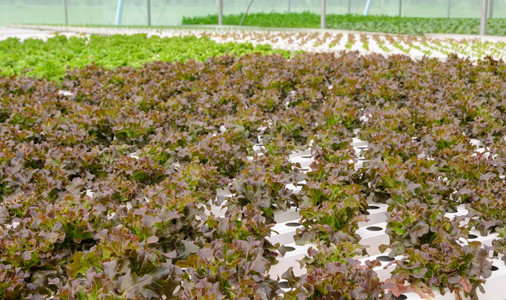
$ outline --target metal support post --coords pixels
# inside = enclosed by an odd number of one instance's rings
[[[481,20],[480,25],[480,35],[486,35],[487,16],[488,0],[482,0]]]
[[[118,0],[117,10],[116,15],[115,25],[117,26],[121,25],[122,16],[123,10],[124,0]]]
[[[368,0],[366,4],[366,6],[364,12],[364,16],[367,16],[369,13],[372,1],[373,0]]]
[[[223,0],[218,0],[218,25],[223,25]]]
[[[451,0],[448,0],[447,11],[447,18],[450,18],[451,4]]]
[[[68,25],[68,5],[67,0],[64,0],[64,9],[65,21],[65,25]]]
[[[493,19],[494,5],[494,0],[490,0],[490,4],[488,17],[489,19]]]
[[[147,0],[147,22],[148,26],[151,26],[151,0]]]
[[[326,27],[326,0],[322,0],[321,3],[321,29],[325,29]]]
[[[288,0],[288,13],[291,13],[291,0]]]
[[[348,14],[351,14],[351,0],[348,0]]]
[[[399,0],[399,12],[398,13],[400,18],[402,15],[402,0]]]
[[[241,20],[239,26],[243,26],[242,25],[249,11],[254,0],[251,0]]]

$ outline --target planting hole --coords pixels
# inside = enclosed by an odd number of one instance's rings
[[[279,283],[279,287],[285,289],[290,289],[290,287],[287,281],[282,281]]]
[[[457,213],[457,210],[450,207],[447,207],[445,212],[447,213],[454,214],[452,213]]]
[[[302,225],[298,222],[290,222],[285,224],[287,225],[285,226],[292,227],[298,227]]]
[[[496,266],[492,266],[491,269],[491,271],[497,271],[498,269],[498,267]]]
[[[378,206],[372,205],[367,207],[369,208],[367,209],[371,210],[380,209],[380,207]]]
[[[407,296],[403,294],[401,294],[397,297],[394,297],[395,300],[403,300],[407,299]]]
[[[379,256],[378,255],[377,260],[384,262],[387,262],[392,261],[395,259],[388,256],[382,255],[383,256]]]
[[[468,239],[475,239],[479,236],[473,234],[469,234],[468,237]]]
[[[287,246],[285,246],[286,253],[287,252],[291,252],[296,250],[295,247]]]
[[[310,155],[305,155],[301,156],[301,158],[312,158],[312,156]]]
[[[372,231],[382,231],[383,229],[382,227],[376,226],[370,226],[366,228],[367,230]]]

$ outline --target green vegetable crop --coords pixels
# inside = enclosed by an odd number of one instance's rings
[[[504,102],[505,62],[486,59],[472,64],[453,55],[446,62],[435,59],[412,60],[405,56],[360,55],[350,51],[337,57],[332,53],[304,53],[288,59],[280,55],[215,56],[204,61],[158,62],[113,68],[115,64],[135,65],[134,54],[142,47],[127,43],[134,51],[122,50],[131,62],[117,53],[123,41],[150,41],[143,36],[106,38],[95,36],[88,41],[71,38],[72,50],[100,54],[93,45],[99,41],[111,45],[104,52],[103,66],[93,65],[70,71],[58,83],[41,78],[0,76],[0,299],[58,298],[63,299],[297,299],[389,299],[408,291],[429,297],[435,289],[473,298],[491,273],[490,255],[504,253],[506,225],[504,203],[505,187],[506,135]],[[378,202],[387,203],[386,233],[390,242],[380,248],[391,256],[399,255],[389,279],[381,278],[375,270],[381,264],[377,259],[363,264],[356,257],[368,249],[359,244],[358,223],[366,219],[369,207]],[[315,243],[302,261],[308,273],[298,276],[287,267],[281,280],[270,273],[289,249],[280,243],[270,242],[276,214],[295,205],[302,217],[294,239],[299,243]],[[306,149],[310,143],[313,161],[306,170],[289,159],[293,150]],[[471,229],[498,236],[490,249],[478,242],[468,241]],[[66,39],[60,37],[39,45],[50,54]],[[360,159],[353,146],[354,136],[369,142]],[[446,212],[464,204],[470,214],[448,218]],[[470,139],[478,139],[487,147],[478,152]],[[227,210],[223,215],[211,211],[212,204]],[[253,148],[261,139],[264,148],[259,153]],[[289,183],[300,185],[298,192],[287,187]],[[186,39],[197,43],[209,40]],[[149,57],[162,49],[144,54]]]
[[[344,15],[327,14],[327,28],[332,29],[339,29],[372,32],[379,32],[399,34],[405,34],[422,35],[426,33],[479,34],[480,19],[474,18],[424,18],[412,17],[378,16]],[[283,14],[273,12],[271,13],[258,13],[248,14],[243,25],[248,26],[271,27],[302,28],[320,28],[320,15],[308,12]],[[488,20],[488,34],[502,36],[506,35],[506,19],[492,19]],[[218,15],[209,15],[204,17],[184,17],[182,23],[186,25],[218,24]],[[242,15],[230,15],[224,16],[223,21],[225,25],[239,25]]]
[[[225,54],[234,54],[239,55],[247,53],[258,52],[263,54],[282,53],[287,56],[289,52],[281,50],[273,50],[269,45],[262,45],[254,46],[249,43],[216,43],[208,38],[184,37],[161,38],[157,36],[149,37],[143,34],[129,36],[119,35],[108,36],[92,35],[88,38],[58,36],[51,38],[46,42],[38,39],[29,39],[22,42],[15,38],[11,38],[0,42],[0,69],[2,75],[26,75],[54,80],[61,79],[67,69],[82,68],[93,63],[109,69],[121,66],[132,66],[137,68],[148,62],[157,61],[185,61],[192,59],[199,61],[204,61],[209,58]]]

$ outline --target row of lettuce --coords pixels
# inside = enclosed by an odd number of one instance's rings
[[[255,298],[319,298],[390,299],[410,290],[428,296],[436,289],[474,296],[492,272],[491,257],[503,258],[506,250],[504,163],[506,159],[505,99],[506,67],[504,61],[482,60],[473,64],[453,56],[444,62],[434,59],[411,60],[407,57],[343,53],[338,57],[332,54],[299,54],[289,59],[280,54],[268,55],[219,56],[205,61],[157,62],[114,68],[95,64],[70,71],[57,82],[27,77],[0,76],[0,295],[6,299],[37,297],[82,298]],[[316,243],[303,261],[308,274],[296,277],[289,268],[282,278],[271,278],[268,271],[288,249],[265,239],[273,233],[274,213],[294,206],[299,207],[303,228],[296,233],[297,243]],[[388,204],[387,232],[391,242],[381,248],[391,257],[400,256],[390,279],[382,282],[374,270],[378,260],[361,265],[358,260],[364,253],[357,231],[359,222],[367,218],[367,208],[375,202]],[[291,152],[307,148],[311,140],[315,161],[306,174],[288,160]],[[499,233],[491,248],[468,240],[468,233],[475,228],[484,234]],[[352,145],[354,136],[370,143],[362,167]],[[470,214],[451,220],[445,214],[463,203]],[[228,208],[224,217],[207,213],[212,203]],[[487,147],[484,153],[476,153],[470,139],[480,139]],[[261,135],[265,149],[261,156],[252,149]],[[285,186],[305,182],[299,194]]]
[[[326,19],[327,29],[335,29],[399,34],[420,35],[431,33],[474,34],[480,34],[480,18],[433,18],[411,17],[384,16],[375,16],[327,14]],[[242,24],[248,26],[278,28],[320,28],[321,20],[320,14],[308,12],[294,13],[281,13],[272,12],[268,13],[252,13],[247,15]],[[182,25],[214,25],[218,24],[218,14],[213,15],[190,17],[183,17]],[[506,35],[506,18],[496,18],[487,20],[488,29],[487,34],[492,35],[502,36]],[[243,18],[243,14],[223,15],[223,25],[239,25]]]
[[[287,57],[291,56],[288,51],[280,50],[274,50],[268,45],[260,45],[254,46],[250,43],[218,43],[206,38],[197,38],[192,36],[178,37],[162,37],[155,35],[149,37],[145,34],[123,35],[118,34],[109,36],[96,34],[86,37],[75,36],[69,37],[55,33],[55,36],[45,41],[38,39],[19,40],[15,37],[0,41],[0,66],[1,74],[5,76],[18,75],[41,78],[52,80],[61,80],[65,73],[76,68],[81,69],[91,64],[96,64],[109,69],[122,66],[140,67],[147,62],[160,61],[186,61],[190,59],[199,61],[225,54],[236,55],[242,55],[248,53],[256,53],[269,54],[280,53]]]

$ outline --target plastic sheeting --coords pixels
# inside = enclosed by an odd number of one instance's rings
[[[64,0],[0,0],[0,24],[6,25],[15,23],[20,24],[65,24],[65,17]],[[203,16],[210,14],[217,14],[217,0],[151,0],[151,24],[155,26],[181,24],[182,17]],[[427,0],[423,1],[407,0],[402,0],[402,16],[415,17],[447,17],[450,6],[450,17],[471,17],[480,18],[481,0]],[[90,25],[114,25],[118,0],[67,0],[69,24]],[[249,13],[262,12],[298,12],[309,11],[320,14],[321,6],[321,0],[255,0]],[[124,0],[124,7],[122,19],[122,25],[147,25],[148,21],[147,8],[147,0]],[[327,0],[327,14],[345,14],[349,12],[355,14],[363,14],[367,0]],[[399,0],[372,0],[370,15],[399,15]],[[241,14],[247,7],[250,0],[223,0],[223,6],[224,14]],[[491,16],[495,18],[506,18],[506,0],[488,1],[494,3]]]

